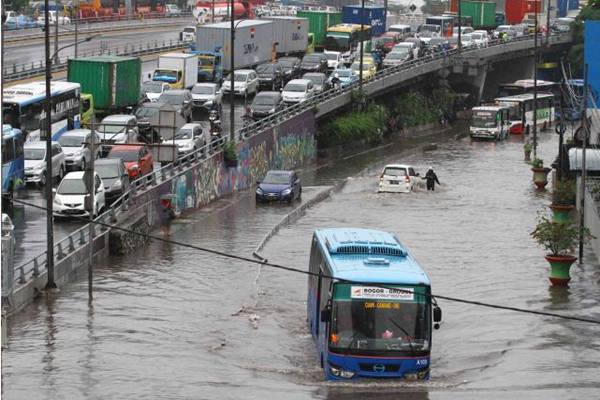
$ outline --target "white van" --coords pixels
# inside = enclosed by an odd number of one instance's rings
[[[410,25],[400,24],[396,24],[398,25],[390,25],[387,31],[393,32],[397,32],[401,34],[401,41],[405,38],[410,36],[412,32],[411,27]]]
[[[390,164],[385,166],[381,173],[378,188],[378,192],[409,193],[413,191],[417,185],[417,181],[419,175],[412,166],[399,164]]]
[[[297,103],[305,101],[309,99],[313,95],[314,91],[314,85],[312,81],[307,79],[293,79],[286,84],[282,91],[282,95],[284,103]]]

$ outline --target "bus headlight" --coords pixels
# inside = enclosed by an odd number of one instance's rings
[[[344,370],[340,368],[337,368],[330,366],[330,370],[333,376],[349,379],[351,378],[356,374],[353,372]]]
[[[414,381],[418,380],[418,375],[415,373],[408,373],[404,375],[405,380]]]

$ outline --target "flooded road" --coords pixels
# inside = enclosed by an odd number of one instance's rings
[[[441,329],[433,333],[432,380],[422,383],[382,381],[345,384],[324,382],[305,320],[306,276],[221,258],[174,245],[154,242],[132,255],[112,258],[95,270],[95,297],[92,308],[87,304],[87,282],[83,279],[66,287],[54,301],[39,301],[11,321],[8,349],[2,352],[2,394],[7,399],[55,398],[199,399],[405,399],[596,398],[600,390],[600,326],[440,301],[445,316]],[[529,167],[522,162],[522,137],[499,143],[478,143],[465,139],[440,139],[436,150],[423,153],[415,142],[404,142],[303,173],[304,185],[330,185],[352,176],[341,192],[308,210],[301,219],[283,230],[267,243],[263,253],[271,262],[307,269],[311,234],[315,228],[342,226],[370,227],[395,232],[429,273],[434,294],[600,319],[599,266],[587,252],[584,265],[574,265],[569,289],[550,290],[544,252],[529,238],[538,210],[550,202],[548,194],[534,192]],[[174,223],[172,239],[248,257],[268,230],[292,209],[286,206],[255,207],[253,193],[239,193]],[[435,168],[442,184],[434,193],[421,190],[409,195],[375,194],[380,169],[388,162],[412,163],[422,175],[430,164]],[[541,133],[539,155],[549,164],[557,151],[556,134]]]

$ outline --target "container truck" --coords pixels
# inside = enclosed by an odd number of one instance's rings
[[[235,30],[234,69],[249,67],[271,60],[273,47],[273,22],[265,20],[243,20],[240,22],[236,22],[237,26]],[[213,51],[216,46],[222,47],[223,51],[222,65],[224,71],[231,71],[230,32],[230,22],[223,22],[221,23],[209,24],[198,26],[197,33],[195,51],[202,52]]]
[[[139,57],[112,56],[97,56],[93,57],[68,59],[67,81],[79,83],[81,87],[82,99],[88,99],[98,115],[123,112],[129,107],[134,107],[139,103],[141,95],[141,61]],[[93,116],[86,116],[89,120],[93,121]]]
[[[309,27],[308,29],[310,38],[312,36],[312,45],[317,50],[324,49],[327,30],[330,26],[337,25],[342,22],[342,13],[337,11],[313,10],[299,10],[295,16],[308,19]]]
[[[472,19],[472,27],[475,29],[491,29],[496,27],[495,19],[496,7],[496,3],[491,1],[481,1],[463,0],[460,2],[461,10],[461,15],[466,16],[470,16]]]
[[[306,52],[308,43],[308,28],[309,22],[307,18],[302,18],[290,16],[275,16],[271,17],[266,17],[262,19],[273,21],[273,40],[276,44],[276,53],[283,55],[302,55]]]
[[[350,24],[361,24],[371,26],[371,33],[373,37],[383,34],[386,30],[386,15],[385,8],[380,6],[365,5],[364,9],[364,13],[362,13],[361,5],[347,5],[343,7],[342,14],[342,22]]]
[[[172,89],[176,89],[191,88],[197,82],[198,70],[198,59],[195,54],[185,53],[167,53],[159,56],[158,63],[158,68],[152,72],[151,77],[153,81],[165,82],[169,84]]]

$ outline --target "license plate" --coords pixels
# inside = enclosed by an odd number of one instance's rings
[[[390,180],[389,183],[393,185],[398,185],[400,182],[397,180]]]

